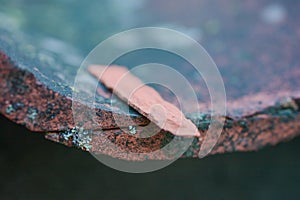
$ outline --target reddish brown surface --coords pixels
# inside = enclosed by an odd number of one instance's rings
[[[261,18],[264,9],[275,2],[270,0],[256,1],[249,1],[225,0],[221,2],[201,1],[192,1],[191,5],[183,1],[175,1],[167,0],[162,2],[149,1],[150,5],[146,6],[151,15],[154,23],[167,21],[180,23],[184,27],[200,27],[202,36],[199,40],[212,56],[221,72],[225,85],[228,100],[227,105],[228,111],[223,132],[211,154],[228,152],[257,150],[268,145],[274,145],[280,142],[289,140],[299,135],[300,117],[299,109],[300,105],[300,64],[299,56],[300,48],[299,13],[300,1],[281,0],[277,2],[286,10],[286,17],[281,21],[274,24],[268,23]],[[0,56],[0,112],[12,121],[24,125],[32,131],[51,132],[46,138],[72,146],[72,141],[63,140],[60,131],[64,131],[68,128],[73,128],[74,124],[71,108],[72,98],[53,86],[50,90],[49,83],[42,80],[35,68],[42,68],[38,70],[50,77],[52,72],[58,72],[57,66],[50,66],[50,72],[43,68],[43,64],[28,64],[27,69],[23,69],[21,63],[10,54],[2,52]],[[95,131],[93,143],[91,150],[97,153],[133,160],[145,159],[142,155],[138,157],[126,157],[121,153],[106,147],[103,142],[108,140],[128,151],[139,152],[151,151],[159,148],[173,138],[167,133],[160,133],[148,139],[138,139],[120,130],[112,117],[113,109],[106,103],[101,101],[97,111],[98,115],[95,120],[104,131]],[[201,117],[195,118],[189,116],[204,136],[210,121],[207,115],[209,95],[205,89],[205,83],[196,77],[190,79],[193,88],[199,96],[200,105]],[[196,139],[184,156],[189,157],[197,157],[202,142]],[[193,73],[186,65],[179,63],[171,63],[177,69],[182,69],[183,74],[190,78]],[[176,100],[168,91],[161,89],[159,91],[163,98],[175,104]],[[138,124],[145,125],[150,122],[142,116],[132,115]],[[131,125],[127,116],[120,114],[124,127]],[[83,116],[78,116],[87,128],[90,120]],[[110,97],[110,93],[104,92],[102,96],[105,101]],[[152,159],[168,159],[167,154]],[[81,105],[82,110],[92,109]],[[98,90],[103,92],[100,85]],[[137,135],[141,134],[137,129]],[[170,4],[174,7],[169,9]],[[194,105],[190,105],[192,110]]]
[[[261,114],[234,121],[227,119],[222,133],[216,145],[210,153],[211,154],[241,151],[250,151],[257,150],[265,146],[274,145],[280,142],[290,140],[299,134],[300,122],[299,124],[300,116],[299,112],[292,109],[286,109],[273,114]],[[107,155],[118,158],[132,160],[142,160],[147,159],[150,157],[142,154],[144,153],[149,153],[161,148],[169,142],[173,138],[165,132],[161,132],[150,138],[137,138],[139,135],[132,136],[118,129],[112,129],[114,130],[98,131],[94,132],[91,151]],[[195,139],[192,146],[189,149],[182,157],[197,157],[201,146],[202,142],[197,139]],[[59,134],[55,133],[51,133],[46,136],[47,138],[56,142],[59,142]],[[171,159],[173,158],[161,152],[157,157],[152,157],[149,159],[155,159],[160,160],[167,159]],[[64,141],[63,143],[68,146],[72,146],[71,142]],[[128,154],[128,152],[137,153],[135,156]],[[138,130],[136,130],[138,134],[142,133]],[[111,142],[110,146],[107,142]],[[119,149],[112,145],[116,145]]]
[[[279,142],[291,139],[299,134],[299,123],[300,117],[299,112],[300,98],[287,98],[280,101],[277,96],[282,94],[259,94],[239,99],[234,102],[233,106],[237,105],[244,109],[253,109],[252,114],[244,116],[229,118],[226,121],[223,132],[217,144],[210,154],[238,151],[243,151],[256,150],[267,145],[273,145]],[[38,82],[31,73],[18,68],[5,54],[1,53],[0,56],[1,61],[0,65],[1,71],[1,88],[0,93],[1,113],[16,123],[22,124],[33,131],[47,131],[51,132],[73,127],[71,104],[71,99],[63,96],[49,89],[44,85]],[[170,135],[164,133],[160,133],[148,139],[138,139],[115,128],[103,132],[95,131],[93,138],[92,150],[99,153],[121,158],[135,160],[145,159],[142,155],[139,157],[124,157],[123,153],[112,151],[105,146],[102,142],[104,138],[108,139],[118,146],[134,152],[151,151],[158,148],[170,140]],[[191,147],[184,156],[191,157],[196,157],[199,151],[201,142],[196,139]],[[101,115],[101,125],[109,128],[114,126],[113,120],[108,113],[104,112],[105,114]],[[195,119],[194,122],[198,127],[200,131],[204,134],[209,120],[205,120]],[[57,142],[61,142],[70,146],[73,142],[59,140],[58,133],[47,134],[47,138]],[[251,102],[256,102],[257,99],[262,100],[266,100],[264,106],[271,104],[272,106],[265,109],[259,109],[255,110],[255,108],[264,108],[257,106],[252,106]],[[142,123],[139,124],[147,124],[147,120],[141,117],[136,120]],[[162,155],[152,159],[168,159],[168,155]],[[245,102],[250,102],[249,106],[243,106]],[[54,106],[49,110],[49,104]],[[36,114],[34,114],[32,110],[36,110]],[[139,129],[136,133],[139,134]]]
[[[143,82],[129,72],[127,68],[119,66],[111,66],[108,68],[104,66],[97,65],[93,65],[88,68],[89,72],[105,85],[107,87],[113,90],[116,95],[117,95],[140,113],[156,124],[158,126],[164,130],[169,132],[175,135],[182,136],[200,136],[197,128],[190,120],[186,119],[183,113],[175,106],[166,101],[161,97],[159,93],[152,88],[148,86],[143,84]]]
[[[30,72],[19,68],[10,60],[8,56],[4,54],[0,51],[0,83],[1,87],[0,92],[0,112],[12,121],[25,126],[30,130],[39,132],[52,131],[62,131],[75,126],[73,120],[72,101],[71,97],[66,96],[56,91],[50,89],[42,83]],[[118,127],[112,115],[112,111],[101,109],[96,109],[97,116],[94,120],[98,123],[99,127],[106,129]],[[82,111],[82,116],[77,116],[77,119],[83,122],[86,128],[90,127],[91,120],[89,120]],[[144,124],[149,123],[147,119],[139,117],[140,118],[135,117],[132,120],[139,124]],[[119,118],[125,126],[130,125],[129,118],[130,117],[121,115]],[[78,102],[78,108],[83,110],[90,109]],[[103,104],[98,106],[107,106]]]

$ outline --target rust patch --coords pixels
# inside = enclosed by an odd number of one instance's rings
[[[187,17],[183,18],[177,12],[188,4],[179,0],[172,0],[173,9],[168,9],[169,2],[153,0],[146,5],[147,12],[155,13],[158,21],[176,21],[186,27],[201,28],[201,43],[207,50],[215,61],[223,77],[228,99],[227,104],[228,111],[223,132],[211,154],[241,151],[248,151],[257,150],[263,147],[292,139],[300,134],[300,92],[299,44],[300,34],[298,23],[300,2],[282,1],[278,2],[287,10],[285,21],[275,25],[266,24],[260,17],[266,5],[273,4],[272,0],[260,1],[247,1],[236,6],[236,1],[227,0],[213,4],[208,0],[196,2],[189,10],[190,16],[199,16],[193,18]],[[60,84],[74,75],[75,69],[69,69],[64,65],[46,64],[31,57],[26,57],[22,49],[16,52],[18,46],[13,43],[19,38],[7,35],[0,34],[0,113],[14,122],[25,126],[32,131],[50,132],[46,138],[72,146],[81,146],[82,142],[76,143],[67,133],[74,128],[72,112],[72,97],[61,90]],[[111,94],[105,90],[99,91],[100,97],[96,110],[97,116],[95,120],[104,131],[96,131],[90,136],[95,138],[92,150],[97,153],[130,160],[141,160],[146,158],[140,157],[128,157],[110,149],[106,149],[102,141],[107,139],[122,149],[135,152],[144,152],[154,150],[170,140],[170,133],[160,133],[147,140],[137,140],[134,136],[119,130],[111,114],[115,111],[107,104]],[[205,114],[187,116],[198,128],[202,136],[210,125],[209,113],[209,95],[206,90],[205,83],[195,76],[187,64],[174,61],[169,64],[176,69],[182,69],[184,75],[191,78],[191,84],[197,95],[200,103],[199,109]],[[147,125],[150,120],[137,114],[128,116],[120,114],[124,125],[132,126],[128,118],[132,117],[135,122],[141,125]],[[183,157],[197,157],[202,142],[196,138],[190,149],[185,153]],[[165,91],[158,90],[164,99],[175,105],[175,99]],[[84,127],[88,128],[89,118],[79,114]],[[136,135],[141,134],[139,129],[134,130],[131,126],[130,131]],[[152,159],[167,159],[167,155],[161,155]],[[63,80],[56,78],[55,73],[61,76]],[[92,109],[81,105],[82,110]],[[193,112],[194,105],[190,105],[191,107],[189,112]],[[231,5],[235,5],[234,10]]]
[[[72,97],[66,95],[49,88],[44,83],[40,82],[34,74],[25,69],[21,69],[5,54],[0,51],[0,112],[9,119],[17,123],[25,126],[29,129],[36,132],[57,131],[63,131],[75,126],[73,118],[72,104]],[[78,112],[77,120],[82,121],[82,125],[86,128],[93,127],[91,124],[92,121],[96,122],[99,126],[99,128],[107,129],[116,128],[118,127],[113,117],[112,110],[107,104],[96,103],[95,108],[96,115],[94,119],[84,115],[85,112]],[[149,120],[140,116],[128,116],[115,113],[125,126],[131,125],[131,120],[140,125],[144,125],[149,123]],[[78,105],[77,108],[84,111],[90,108],[78,102],[73,102]]]
[[[298,123],[300,120],[300,113],[296,110],[279,110],[275,112],[275,107],[272,112],[267,110],[262,114],[253,115],[243,119],[236,120],[226,119],[223,131],[217,143],[209,155],[239,151],[251,151],[258,150],[266,146],[275,145],[280,142],[289,140],[299,135],[300,124]],[[146,138],[138,138],[130,135],[119,129],[110,129],[112,130],[93,131],[90,135],[92,139],[90,143],[91,147],[90,151],[96,154],[101,154],[108,155],[115,158],[140,161],[145,159],[162,160],[172,159],[169,155],[162,152],[154,157],[149,158],[148,155],[143,155],[143,153],[148,153],[160,149],[167,144],[173,139],[173,136],[167,132],[161,132],[152,137]],[[182,157],[192,157],[197,158],[202,142],[199,138],[195,138],[193,143],[191,146]],[[49,133],[45,136],[52,141],[59,142],[69,147],[76,146],[71,140],[63,140],[60,133]],[[205,135],[207,127],[198,123],[200,132]],[[141,130],[137,129],[137,134],[142,134]],[[127,153],[140,153],[134,155]],[[109,141],[112,145],[107,145]]]

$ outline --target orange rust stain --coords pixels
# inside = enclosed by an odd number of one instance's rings
[[[200,137],[200,134],[197,128],[190,120],[186,119],[183,113],[174,105],[164,100],[157,91],[150,87],[146,85],[138,78],[130,73],[126,67],[116,66],[110,66],[108,67],[100,65],[91,65],[87,70],[108,88],[112,89],[115,94],[120,98],[126,102],[140,113],[156,124],[156,125],[164,130],[169,132],[175,135],[182,136],[195,136]]]

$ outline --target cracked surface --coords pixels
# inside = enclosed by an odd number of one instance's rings
[[[300,3],[292,1],[280,1],[279,3],[288,11],[285,19],[275,24],[269,24],[260,18],[266,6],[274,2],[269,0],[261,1],[246,1],[242,3],[232,0],[225,0],[214,5],[209,1],[196,2],[190,13],[197,13],[202,16],[194,17],[195,21],[183,18],[181,20],[183,24],[195,26],[205,24],[203,32],[202,44],[208,51],[218,66],[224,79],[228,100],[226,122],[221,137],[211,154],[239,151],[257,150],[268,145],[274,145],[280,142],[289,140],[299,135],[300,76],[299,57],[300,48],[299,43],[300,37],[298,24]],[[75,127],[72,114],[72,84],[77,68],[60,63],[46,62],[35,54],[28,55],[11,34],[4,30],[0,30],[0,113],[14,122],[25,126],[32,131],[47,133],[46,138],[72,146],[72,139],[64,140],[61,133],[67,132]],[[137,140],[134,136],[120,130],[112,117],[112,113],[117,113],[123,121],[124,127],[132,126],[129,120],[130,116],[138,125],[146,125],[150,121],[133,111],[129,116],[123,114],[116,108],[112,108],[109,104],[110,91],[105,91],[103,85],[99,85],[98,90],[102,92],[96,99],[96,121],[102,130],[96,130],[92,135],[95,139],[92,151],[102,154],[133,160],[141,160],[146,158],[140,157],[126,158],[118,152],[113,152],[103,146],[102,137],[109,139],[115,144],[130,151],[139,152],[154,150],[160,147],[171,139],[170,134],[162,132],[148,139]],[[210,97],[205,90],[205,83],[194,76],[189,64],[179,61],[174,61],[167,55],[163,55],[170,60],[168,64],[176,69],[182,69],[184,75],[192,77],[191,83],[199,96],[200,108],[203,113],[190,113],[185,116],[191,119],[198,128],[200,133],[204,135],[210,122],[208,101]],[[156,17],[161,21],[167,19],[176,20],[177,12],[167,9],[167,3],[162,3],[160,8],[155,7],[156,3],[149,3],[149,10],[164,9],[162,13]],[[183,157],[197,157],[202,142],[195,139],[193,144]],[[166,90],[158,88],[159,93],[170,102],[176,104],[175,98]],[[91,126],[90,119],[83,115],[77,117],[82,120],[82,125],[87,131]],[[80,102],[76,102],[82,110],[91,109]],[[132,61],[131,67],[143,61],[137,59]],[[168,159],[167,154],[152,159]],[[178,2],[172,3],[182,9],[183,3]],[[137,128],[134,135],[141,134]],[[137,55],[141,60],[144,55]],[[194,105],[190,105],[191,112]],[[234,8],[227,5],[234,5]]]

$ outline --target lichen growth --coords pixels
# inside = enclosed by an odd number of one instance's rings
[[[83,150],[88,151],[90,150],[92,146],[91,143],[92,139],[90,136],[92,132],[93,131],[83,129],[82,127],[77,127],[77,126],[75,127],[67,130],[63,132],[59,133],[59,138],[60,142],[70,141],[72,144],[74,146]]]
[[[6,109],[6,113],[9,114],[13,112],[15,112],[15,110],[13,106],[14,105],[9,104],[9,105]]]
[[[38,114],[38,110],[34,108],[29,107],[27,112],[28,114],[28,118],[31,120],[35,120]]]
[[[137,133],[136,128],[135,126],[130,126],[128,127],[130,134],[135,135]]]

